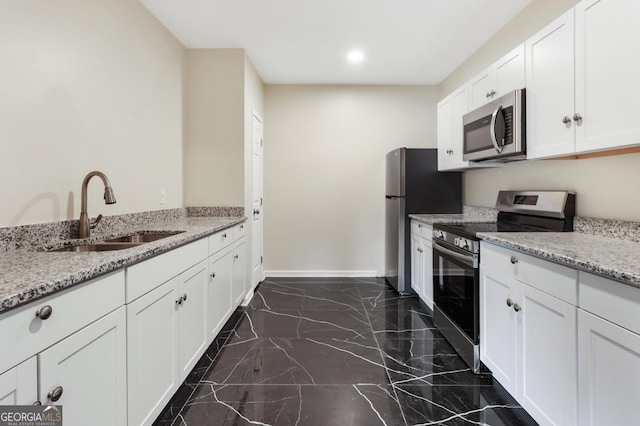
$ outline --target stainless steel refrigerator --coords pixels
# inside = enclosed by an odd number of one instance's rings
[[[416,149],[400,148],[386,154],[386,189],[385,212],[386,220],[385,229],[386,233],[385,244],[385,278],[401,294],[411,294],[410,235],[410,223],[409,214],[442,213],[462,213],[462,180],[461,173],[453,172],[437,172],[437,149]]]

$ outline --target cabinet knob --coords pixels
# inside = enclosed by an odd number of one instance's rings
[[[243,225],[240,225],[239,229],[242,230],[243,230]]]
[[[176,301],[176,303],[177,305],[181,305],[183,301],[183,297],[179,297]]]
[[[573,119],[576,123],[577,122],[582,120],[582,116],[580,114],[576,113],[575,113],[573,117]]]
[[[422,225],[418,224],[418,228],[422,228]]]
[[[37,406],[42,405],[41,401],[38,400],[38,401],[33,402],[32,404],[33,406]]]
[[[487,97],[485,98],[487,98],[491,97],[491,93],[489,92],[487,92],[485,96]]]
[[[258,209],[254,209],[253,212],[254,215],[258,215],[260,212],[260,210]]]
[[[515,303],[513,306],[514,311],[518,312],[522,310],[521,306],[519,304]]]
[[[223,233],[222,236],[223,238],[227,238],[227,233]]]
[[[187,300],[187,294],[185,293],[182,297],[183,302]]]
[[[61,397],[63,393],[63,388],[62,386],[58,386],[51,391],[47,395],[50,400],[54,402],[58,401]]]
[[[215,278],[216,275],[214,271],[213,273],[210,274],[210,276],[212,279]]]
[[[421,253],[424,251],[420,248],[419,248],[416,250],[420,253]]]
[[[518,261],[518,260],[516,256],[512,256],[510,257],[510,261],[512,264],[516,264]]]
[[[508,307],[512,307],[513,306],[513,302],[509,297],[506,301],[506,303]]]
[[[41,319],[41,320],[45,320],[49,318],[52,314],[52,307],[48,305],[44,306],[40,310],[36,311],[35,316]]]
[[[562,122],[565,124],[569,124],[571,122],[571,118],[568,116],[564,116]]]
[[[236,261],[239,257],[239,256],[237,253],[234,257],[235,260],[236,258]]]

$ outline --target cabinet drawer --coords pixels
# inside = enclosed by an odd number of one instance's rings
[[[245,236],[246,234],[246,223],[243,223],[238,225],[233,228],[234,241]],[[210,252],[210,254],[214,254],[212,253]]]
[[[419,235],[428,240],[432,240],[432,234],[433,230],[432,225],[425,224],[414,220],[415,221],[411,221],[411,233]]]
[[[233,242],[234,236],[234,229],[225,229],[214,234],[208,237],[208,250],[209,256],[212,255]]]
[[[28,304],[0,316],[0,340],[3,348],[0,352],[0,372],[4,371],[25,360],[116,309],[124,304],[124,271],[120,271],[95,279],[56,294]],[[51,307],[51,316],[44,320],[37,317],[36,312],[47,306]]]
[[[183,272],[197,263],[207,258],[207,239],[203,238],[189,244],[167,252],[127,268],[126,287],[126,303],[129,303],[144,294]]]
[[[611,322],[634,332],[640,335],[640,288],[638,288],[585,272],[579,271],[579,307],[584,310],[592,313]]]
[[[481,264],[486,265],[513,278],[539,290],[556,297],[572,305],[577,306],[577,271],[567,267],[516,251],[497,246],[489,243],[481,242]]]

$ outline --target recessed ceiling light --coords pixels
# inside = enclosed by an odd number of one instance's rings
[[[349,52],[347,56],[347,59],[352,63],[357,63],[362,62],[364,58],[364,54],[362,51],[358,50],[354,50],[350,52]]]

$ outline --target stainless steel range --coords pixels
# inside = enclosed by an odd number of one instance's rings
[[[480,362],[479,345],[479,287],[480,239],[475,235],[479,232],[567,232],[573,230],[573,218],[575,214],[575,194],[567,191],[500,191],[496,205],[499,212],[497,222],[456,225],[446,225],[434,224],[433,229],[434,323],[474,372],[478,374],[484,372]]]

